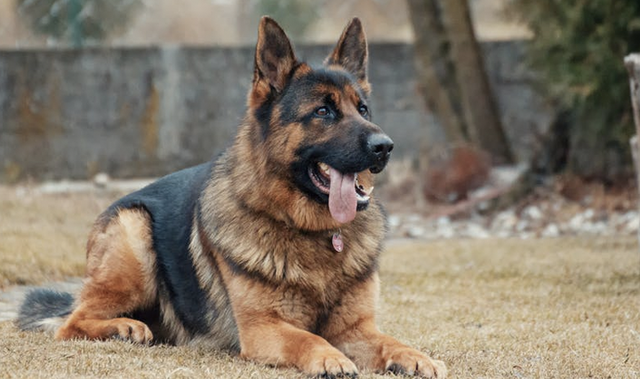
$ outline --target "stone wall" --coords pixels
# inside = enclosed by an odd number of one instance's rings
[[[244,113],[246,95],[252,75],[253,48],[150,47],[137,49],[96,49],[72,50],[0,51],[0,182],[10,182],[27,178],[42,180],[67,178],[78,179],[88,178],[101,171],[115,177],[156,176],[209,159],[229,145]],[[412,157],[423,143],[434,145],[443,142],[443,135],[424,107],[423,101],[416,93],[411,44],[375,44],[370,47],[370,80],[373,86],[373,118],[396,142],[395,155]],[[522,66],[522,42],[497,42],[483,45],[491,79],[508,133],[520,158],[525,159],[530,153],[530,141],[548,125],[551,113],[531,88],[531,76]],[[319,64],[330,50],[330,46],[302,46],[297,49],[299,58]]]

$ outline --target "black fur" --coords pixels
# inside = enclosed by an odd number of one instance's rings
[[[215,320],[216,315],[211,313],[212,306],[204,306],[207,301],[206,295],[200,287],[189,252],[189,245],[193,223],[193,217],[200,194],[211,174],[212,163],[208,162],[194,167],[182,170],[164,177],[144,188],[128,195],[117,201],[108,208],[103,217],[114,217],[119,209],[132,208],[143,208],[151,217],[153,244],[157,262],[159,285],[167,291],[171,303],[175,312],[187,331],[194,335],[209,332],[208,319]]]
[[[73,309],[74,297],[69,293],[56,291],[49,289],[35,289],[28,292],[19,310],[18,317],[16,322],[18,327],[22,330],[34,330],[42,328],[41,322],[46,319],[51,318],[64,317],[69,315]]]
[[[297,79],[284,89],[285,90],[279,103],[282,108],[280,118],[280,122],[283,126],[293,122],[301,122],[304,124],[308,124],[313,116],[312,114],[299,114],[298,111],[302,99],[308,100],[315,96],[320,96],[320,99],[326,102],[323,94],[317,91],[318,85],[332,86],[341,91],[348,85],[352,86],[357,92],[364,104],[368,101],[367,97],[353,76],[347,72],[334,70],[323,68],[315,68],[312,72]],[[339,119],[334,120],[339,122]],[[334,104],[333,108],[336,108]]]
[[[360,172],[375,167],[376,173],[380,171],[378,159],[371,151],[368,145],[368,137],[374,132],[366,124],[356,121],[351,125],[343,126],[348,132],[321,145],[316,144],[315,141],[305,141],[296,152],[297,159],[291,165],[291,171],[294,181],[299,189],[312,199],[324,205],[328,202],[328,196],[317,189],[310,179],[308,173],[309,167],[321,161],[344,173],[351,173]],[[319,86],[335,87],[340,92],[347,86],[354,88],[360,98],[360,105],[367,105],[367,96],[351,73],[324,68],[315,68],[312,72],[297,79],[288,85],[283,92],[281,98],[277,101],[282,110],[280,114],[280,124],[285,125],[298,121],[304,125],[309,125],[317,118],[314,112],[301,114],[298,110],[302,99],[309,101],[315,98],[320,106],[327,106],[331,112],[331,117],[326,117],[323,121],[327,128],[334,127],[343,120],[343,116],[337,106],[328,94],[317,90]],[[371,112],[363,116],[363,120],[371,122]],[[358,204],[358,211],[366,209],[367,203]]]

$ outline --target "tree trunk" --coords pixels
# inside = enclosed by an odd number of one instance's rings
[[[636,129],[636,134],[630,141],[633,160],[636,173],[637,183],[638,188],[640,192],[640,155],[638,143],[638,136],[640,136],[640,54],[631,54],[623,59],[629,75],[631,98],[633,113]],[[640,240],[640,230],[638,233],[638,237]]]
[[[633,115],[636,127],[636,134],[630,142],[639,190],[640,190],[640,166],[638,144],[638,136],[640,136],[640,54],[629,54],[624,60],[629,76],[629,78]]]
[[[464,119],[460,111],[458,94],[456,81],[448,51],[448,40],[446,31],[440,20],[437,0],[408,0],[411,20],[415,36],[415,66],[419,89],[427,102],[428,107],[434,114],[443,128],[449,143],[460,143],[468,140],[465,131]]]
[[[640,136],[640,54],[629,54],[624,60],[629,76],[630,82],[631,99],[632,103],[633,115],[636,127],[636,135]]]
[[[475,36],[469,10],[468,0],[443,0],[441,2],[445,23],[451,43],[451,53],[456,69],[455,73],[460,91],[462,107],[470,141],[491,153],[497,163],[513,163],[513,156],[504,133],[491,88],[489,84],[484,65],[484,60]]]

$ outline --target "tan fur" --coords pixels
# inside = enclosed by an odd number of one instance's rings
[[[152,340],[152,333],[146,325],[139,321],[118,316],[136,309],[143,308],[156,299],[155,272],[152,250],[151,234],[147,213],[135,210],[124,210],[118,213],[118,217],[105,225],[99,219],[94,227],[89,238],[87,256],[87,270],[85,282],[79,300],[79,305],[56,334],[56,339],[67,339],[79,337],[87,337],[93,339],[105,339],[113,337],[130,338],[137,342],[146,343]]]

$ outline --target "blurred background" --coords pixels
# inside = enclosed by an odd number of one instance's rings
[[[254,45],[258,21],[265,13],[279,20],[296,43],[333,43],[349,19],[356,15],[365,21],[367,34],[371,42],[414,42],[414,37],[409,18],[409,9],[406,1],[388,0],[326,0],[314,1],[292,0],[186,0],[178,6],[172,0],[5,0],[0,7],[0,47],[12,49],[96,46],[125,47],[174,44],[212,46]],[[477,35],[481,40],[506,40],[531,36],[527,28],[521,23],[504,17],[503,10],[507,0],[472,0],[470,4]]]
[[[634,173],[629,140],[634,133],[629,84],[622,58],[640,48],[640,4],[636,0],[539,2],[532,0],[186,0],[179,3],[169,0],[5,0],[0,3],[0,183],[39,183],[51,181],[124,179],[159,176],[209,159],[228,146],[242,117],[253,64],[253,50],[259,17],[268,13],[290,34],[300,58],[320,64],[350,18],[361,17],[370,43],[370,76],[374,119],[396,142],[393,163],[380,180],[380,195],[391,204],[398,235],[419,236],[427,232],[408,220],[419,216],[447,226],[458,220],[479,217],[483,230],[493,230],[493,223],[503,223],[511,232],[551,236],[571,232],[571,220],[599,232],[614,224],[617,232],[633,233],[638,227]],[[611,221],[618,214],[622,221]]]
[[[286,371],[257,371],[256,366],[200,349],[143,349],[119,342],[52,344],[50,337],[18,332],[13,322],[26,289],[54,281],[56,289],[77,292],[85,269],[87,235],[96,217],[115,200],[165,174],[209,160],[229,145],[242,119],[253,72],[253,57],[259,18],[266,14],[276,18],[293,41],[299,58],[321,64],[352,17],[361,18],[368,37],[372,117],[396,142],[390,164],[377,178],[373,196],[383,202],[388,214],[389,237],[380,263],[382,284],[379,319],[383,330],[447,363],[453,378],[640,378],[640,275],[638,195],[630,139],[635,133],[629,77],[622,60],[631,52],[640,52],[640,0],[0,0],[0,334],[0,377],[283,377]],[[640,54],[634,73],[640,81]],[[640,100],[635,114],[640,123]],[[633,87],[640,98],[640,83]]]

